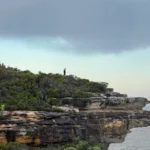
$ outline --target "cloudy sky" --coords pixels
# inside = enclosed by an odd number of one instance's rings
[[[150,79],[149,81],[150,71],[149,67],[150,63],[150,21],[149,17],[150,11],[150,0],[68,0],[12,0],[0,0],[0,61],[8,65],[17,67],[21,69],[28,69],[33,72],[44,71],[42,72],[62,73],[63,68],[67,67],[67,73],[97,81],[103,81],[108,82],[110,87],[113,87],[117,91],[128,94],[130,96],[143,96],[150,99]]]

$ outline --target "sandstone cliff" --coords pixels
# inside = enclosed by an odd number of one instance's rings
[[[78,137],[84,140],[91,139],[95,139],[102,143],[123,142],[124,138],[131,128],[148,126],[150,123],[150,112],[144,111],[114,111],[106,110],[104,111],[94,111],[96,112],[87,111],[76,113],[63,113],[41,112],[35,111],[37,112],[29,111],[10,111],[4,112],[3,118],[1,118],[0,123],[0,143],[6,144],[7,142],[14,141],[27,144],[38,146],[64,143],[71,142],[74,137]]]

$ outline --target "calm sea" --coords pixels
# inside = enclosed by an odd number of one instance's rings
[[[150,127],[145,127],[143,128],[135,128],[131,130],[132,132],[128,134],[124,142],[122,143],[116,144],[112,144],[109,146],[109,150],[150,150]],[[150,104],[145,107],[144,106],[144,110],[149,110],[150,112]]]

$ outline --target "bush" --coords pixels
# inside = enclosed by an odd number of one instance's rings
[[[103,83],[92,82],[86,79],[82,79],[74,76],[65,76],[58,74],[54,74],[50,73],[48,74],[40,72],[37,74],[32,73],[28,70],[24,71],[18,70],[20,69],[10,67],[6,67],[4,64],[0,64],[0,95],[1,95],[0,99],[2,103],[6,104],[6,110],[41,110],[39,111],[49,110],[50,105],[56,105],[56,107],[59,103],[58,99],[61,99],[65,97],[84,98],[92,97],[90,93],[97,93],[106,92],[107,90],[107,85],[109,84],[102,82]]]
[[[88,142],[84,141],[79,141],[79,143],[75,146],[77,150],[87,150],[90,145],[89,146]]]
[[[63,149],[65,150],[78,150],[76,148],[72,147],[68,147],[68,148]]]
[[[53,106],[51,111],[54,112],[65,112],[63,110],[57,107]]]
[[[90,142],[79,140],[79,138],[74,138],[72,143],[67,144],[62,146],[58,146],[46,148],[39,148],[41,147],[36,148],[28,147],[27,145],[16,143],[18,142],[11,142],[7,144],[4,145],[0,144],[0,150],[106,150],[107,148],[107,147],[105,148],[103,144],[94,144],[92,141],[92,145],[90,144],[91,142]]]
[[[95,146],[91,149],[94,150],[101,150],[101,148],[97,146]]]
[[[5,145],[1,145],[3,144],[0,145],[0,150],[29,150],[29,147],[25,145],[15,142],[11,142]]]
[[[5,109],[5,105],[3,103],[0,108],[0,116],[1,118]]]
[[[57,105],[59,105],[59,100],[56,98],[50,98],[46,101],[51,105],[59,106]]]

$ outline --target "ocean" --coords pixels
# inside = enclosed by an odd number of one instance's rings
[[[142,128],[135,128],[131,130],[131,134],[130,132],[126,137],[124,142],[122,143],[112,144],[109,146],[109,150],[150,150],[150,127],[144,127]],[[150,112],[150,104],[147,104],[149,105],[145,105],[147,106],[142,109],[146,110],[149,110]]]

